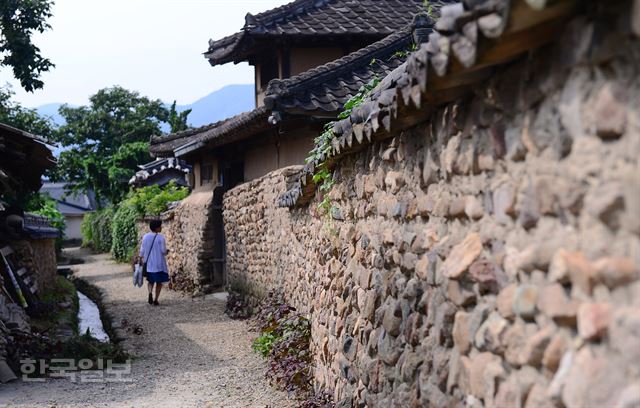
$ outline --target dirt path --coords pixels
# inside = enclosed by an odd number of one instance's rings
[[[0,407],[246,407],[294,407],[296,403],[287,399],[286,395],[271,388],[264,379],[265,362],[250,349],[251,337],[246,323],[230,320],[224,313],[224,302],[211,296],[192,299],[170,291],[163,291],[159,306],[154,307],[146,303],[146,289],[133,288],[129,266],[114,263],[107,255],[90,255],[82,253],[86,263],[75,268],[75,274],[100,287],[105,295],[105,305],[116,323],[124,319],[143,328],[142,335],[128,333],[124,346],[137,358],[132,362],[131,382],[75,383],[67,379],[50,379],[42,383],[29,383],[17,382],[0,386]]]

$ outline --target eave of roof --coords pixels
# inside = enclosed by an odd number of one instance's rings
[[[401,64],[404,58],[393,53],[405,49],[411,44],[413,24],[404,28],[380,41],[337,60],[285,80],[273,80],[269,83],[264,107],[227,119],[198,128],[176,133],[168,136],[152,138],[150,150],[153,155],[158,156],[172,155],[183,157],[204,147],[208,141],[232,132],[239,126],[246,126],[250,121],[258,132],[267,129],[268,113],[276,108],[291,111],[298,107],[298,113],[309,115],[320,111],[334,118],[346,101],[357,92],[359,88],[375,75],[385,75]],[[293,106],[295,102],[287,101],[286,98],[308,90],[306,105]],[[320,83],[327,87],[328,82],[336,90],[331,92],[328,88],[318,89],[314,94],[312,88]],[[385,58],[372,66],[372,58],[381,58]],[[260,118],[265,121],[263,127],[254,122]]]
[[[316,187],[312,177],[323,162],[334,162],[342,156],[361,150],[373,142],[391,136],[395,132],[428,120],[435,105],[450,102],[458,98],[473,85],[486,78],[490,71],[485,69],[506,63],[528,51],[553,41],[562,29],[564,23],[577,8],[578,0],[558,0],[543,4],[535,0],[477,0],[472,2],[459,3],[443,7],[440,18],[428,42],[410,56],[408,60],[385,78],[364,103],[354,110],[349,118],[337,122],[334,127],[335,137],[331,151],[327,155],[307,164],[294,185],[279,198],[279,205],[285,207],[305,205],[313,199]],[[400,120],[397,113],[401,108],[422,113],[416,116],[415,121]],[[520,37],[524,31],[528,34],[525,41]]]
[[[245,139],[263,131],[268,130],[271,126],[267,121],[269,114],[265,107],[258,108],[212,124],[198,128],[174,134],[164,137],[152,137],[150,149],[151,154],[158,157],[163,156],[171,156],[177,151],[183,156],[194,151],[188,149],[198,144],[198,148],[206,146],[214,147],[234,142]]]
[[[140,170],[129,180],[129,184],[134,184],[142,182],[167,173],[176,173],[185,175],[190,173],[192,170],[192,166],[181,160],[174,158],[165,158],[163,159],[156,159],[155,161],[139,166]]]
[[[213,66],[230,62],[240,62],[246,60],[254,50],[256,39],[310,38],[333,37],[347,37],[352,39],[358,37],[378,39],[391,34],[409,23],[413,15],[423,10],[422,0],[362,0],[357,2],[349,0],[296,0],[296,1],[266,12],[255,15],[248,14],[245,19],[245,25],[241,32],[228,36],[216,41],[210,40],[208,49],[204,55]]]
[[[0,179],[0,192],[7,192],[26,188],[35,191],[41,187],[41,177],[45,170],[53,168],[57,163],[48,141],[40,137],[0,122],[0,152],[3,156],[0,162],[0,169],[3,175]]]

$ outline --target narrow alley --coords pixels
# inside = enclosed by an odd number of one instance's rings
[[[123,345],[133,357],[131,375],[125,377],[128,382],[83,382],[66,379],[48,379],[43,382],[31,383],[18,382],[2,385],[0,389],[0,407],[65,407],[69,406],[122,407],[287,407],[296,405],[286,395],[270,387],[264,377],[265,360],[251,350],[251,334],[247,323],[229,319],[224,313],[225,302],[211,295],[192,299],[171,291],[163,291],[159,306],[152,306],[146,303],[146,287],[138,288],[132,285],[130,266],[113,262],[109,255],[93,255],[83,250],[75,249],[73,255],[84,259],[86,263],[74,267],[74,274],[97,286],[103,291],[105,304],[116,326],[126,320],[122,330],[126,335]],[[132,328],[142,328],[142,334],[135,334]]]

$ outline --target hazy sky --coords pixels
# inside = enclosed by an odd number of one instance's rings
[[[169,102],[177,100],[179,104],[188,104],[228,84],[253,83],[252,67],[245,64],[211,67],[202,54],[207,48],[209,38],[218,39],[236,32],[243,26],[246,12],[257,13],[288,3],[292,0],[56,0],[50,22],[52,29],[34,38],[44,55],[57,66],[41,77],[45,83],[44,89],[29,93],[23,91],[8,68],[0,68],[0,85],[11,82],[18,101],[29,108],[49,103],[64,102],[78,105],[86,104],[90,95],[102,88],[117,85],[138,91],[147,96]]]

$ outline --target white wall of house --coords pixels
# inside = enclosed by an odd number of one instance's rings
[[[65,239],[82,239],[81,228],[80,229],[84,216],[85,215],[65,215],[66,228],[65,233]]]

